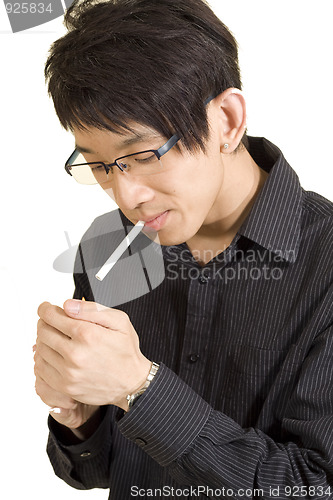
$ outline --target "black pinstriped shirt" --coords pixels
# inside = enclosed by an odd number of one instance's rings
[[[82,240],[76,264],[74,296],[114,306],[127,312],[140,338],[141,350],[148,359],[162,364],[150,387],[127,414],[114,407],[105,407],[103,421],[93,436],[82,444],[67,446],[60,441],[57,426],[51,418],[48,451],[55,473],[75,488],[110,488],[110,500],[124,500],[135,498],[290,498],[333,499],[333,372],[332,281],[333,204],[319,195],[302,189],[298,179],[278,148],[263,138],[249,138],[249,153],[269,175],[248,216],[229,247],[202,268],[196,263],[185,244],[162,248],[165,277],[161,280],[151,275],[149,289],[127,303],[117,304],[111,292],[112,282],[107,282],[103,290],[93,290],[89,273],[101,264],[116,244],[109,231],[115,216],[125,224],[125,218],[116,211],[96,219]],[[123,277],[123,289],[128,292],[140,279],[131,274],[129,282]],[[145,276],[150,272],[146,265]]]

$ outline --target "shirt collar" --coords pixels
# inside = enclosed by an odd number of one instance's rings
[[[279,148],[266,139],[248,136],[248,151],[256,163],[269,174],[248,216],[238,231],[229,249],[239,241],[242,236],[258,244],[276,255],[280,258],[292,263],[296,261],[299,248],[302,200],[302,189],[297,175],[287,162]],[[186,262],[191,266],[197,264],[185,243],[179,245],[169,246],[162,246],[162,252],[167,260],[172,256],[186,252]]]
[[[249,215],[240,228],[238,234],[253,241],[289,262],[295,262],[299,248],[302,196],[302,189],[297,175],[288,163],[279,149],[265,138],[248,137],[249,141],[249,153],[257,164],[269,174],[253,206]]]

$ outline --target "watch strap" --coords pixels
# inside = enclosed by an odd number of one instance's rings
[[[132,394],[126,395],[126,399],[128,403],[128,409],[131,409],[134,404],[137,400],[146,390],[155,376],[159,368],[159,364],[153,362],[151,368],[144,385],[136,392]]]

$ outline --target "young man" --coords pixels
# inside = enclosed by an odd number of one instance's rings
[[[120,210],[96,219],[83,238],[76,263],[74,300],[65,301],[64,310],[44,302],[40,307],[35,359],[36,391],[51,408],[48,453],[56,473],[74,488],[110,488],[110,499],[174,496],[181,498],[295,497],[328,499],[333,495],[332,286],[332,204],[318,194],[305,192],[278,148],[265,139],[246,137],[246,110],[239,75],[236,40],[202,0],[115,0],[103,2],[74,2],[65,16],[69,32],[53,45],[46,67],[49,90],[62,125],[74,133],[77,148],[66,164],[66,170],[80,182],[97,182],[116,202]],[[117,245],[109,229],[115,223],[124,228],[144,220],[144,240],[158,236],[164,264],[165,278],[148,292],[119,303],[111,293],[112,277],[100,288],[94,289],[94,273]],[[137,286],[137,276],[132,274],[132,285]]]

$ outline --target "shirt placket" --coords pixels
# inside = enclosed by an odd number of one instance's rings
[[[204,393],[205,375],[207,370],[207,366],[210,362],[210,353],[215,340],[213,331],[218,298],[219,296],[219,283],[223,276],[224,269],[234,258],[239,237],[238,234],[228,249],[219,256],[219,259],[215,259],[206,266],[202,268],[198,266],[194,266],[188,269],[188,274],[187,279],[189,279],[187,306],[183,343],[179,368],[179,376],[193,388],[201,393]]]
[[[192,386],[203,383],[205,370],[205,366],[207,362],[207,350],[214,314],[216,288],[213,282],[211,273],[206,269],[201,269],[192,268],[189,278],[188,296],[186,318],[180,366],[180,377]],[[195,269],[198,273],[193,273]],[[199,386],[195,388],[199,391]]]

